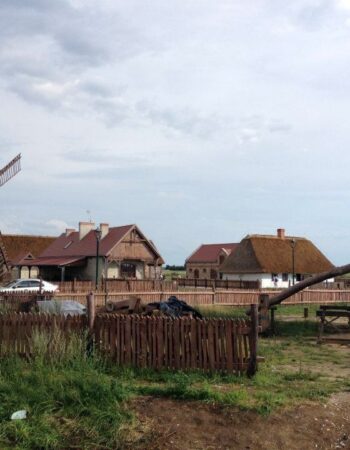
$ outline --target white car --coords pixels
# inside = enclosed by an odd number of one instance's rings
[[[40,292],[40,283],[42,292],[58,292],[58,286],[42,280],[38,279],[17,279],[0,288],[0,293],[3,292]]]

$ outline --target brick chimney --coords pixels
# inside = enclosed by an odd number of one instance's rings
[[[101,235],[101,239],[103,239],[109,232],[109,224],[107,223],[101,223],[100,225]]]
[[[95,228],[95,223],[91,222],[79,222],[79,240],[82,240],[89,232]]]
[[[65,232],[65,235],[68,236],[77,230],[74,229],[72,228],[67,228]]]
[[[283,239],[285,238],[285,230],[284,228],[280,228],[278,229],[277,230],[277,237]]]

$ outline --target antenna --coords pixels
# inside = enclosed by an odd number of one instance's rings
[[[90,210],[86,210],[86,214],[88,215],[88,219],[90,223],[92,223],[91,212]]]

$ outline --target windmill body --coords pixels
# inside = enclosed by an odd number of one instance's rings
[[[21,170],[21,154],[19,154],[0,170],[0,187],[6,183],[13,177]],[[8,272],[10,268],[6,251],[0,232],[0,278],[2,278],[4,274]]]

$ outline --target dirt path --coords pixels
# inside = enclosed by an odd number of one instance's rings
[[[312,404],[302,404],[297,407],[264,417],[252,412],[244,412],[231,408],[212,406],[196,402],[189,402],[158,398],[140,398],[135,401],[134,408],[142,425],[151,431],[152,437],[147,443],[140,444],[138,449],[157,450],[224,450],[228,449],[243,450],[315,450],[350,449],[350,393],[342,393],[333,396],[326,405]]]

